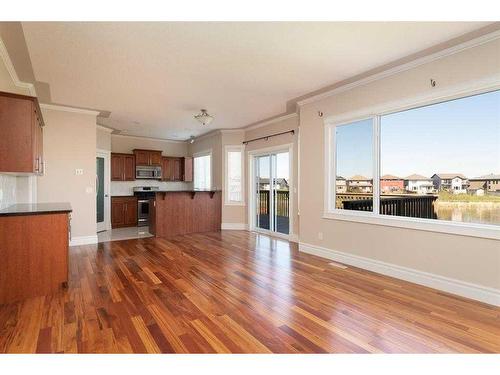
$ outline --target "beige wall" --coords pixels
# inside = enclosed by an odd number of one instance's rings
[[[288,134],[282,135],[265,140],[261,140],[249,143],[246,147],[246,183],[248,191],[248,168],[249,160],[248,151],[251,151],[289,144],[293,144],[292,167],[292,185],[290,189],[292,196],[292,200],[291,215],[293,219],[293,229],[292,234],[299,235],[298,197],[298,133],[299,117],[295,116],[281,121],[274,122],[268,125],[245,131],[245,140],[249,140],[290,130],[296,130],[294,135]],[[245,215],[245,222],[248,222],[248,206]]]
[[[108,131],[97,128],[96,129],[96,147],[98,150],[102,150],[111,151],[111,133]]]
[[[45,124],[43,144],[44,148],[44,157],[46,165],[45,175],[37,178],[38,202],[70,202],[73,209],[71,225],[72,229],[72,237],[89,236],[96,236],[96,213],[95,184],[96,169],[95,164],[96,140],[96,117],[91,115],[48,109],[42,109]],[[83,169],[83,175],[75,175],[75,169]]]
[[[300,108],[301,153],[300,158],[300,242],[340,251],[489,287],[500,289],[500,242],[495,240],[454,235],[326,219],[322,219],[324,200],[324,127],[323,118],[318,117],[317,111],[323,111],[325,117],[363,110],[380,104],[413,98],[430,93],[429,78],[437,80],[437,89],[450,88],[468,83],[475,83],[496,75],[497,79],[500,73],[500,39],[420,66],[350,90],[304,106]],[[323,240],[319,239],[318,232],[323,233]]]
[[[111,137],[111,148],[112,152],[123,153],[132,153],[132,149],[140,149],[161,150],[163,156],[188,156],[188,142],[176,142],[159,140],[140,137],[125,136],[112,134]]]

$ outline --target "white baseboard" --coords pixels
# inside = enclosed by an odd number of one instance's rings
[[[221,225],[221,229],[224,230],[247,230],[247,224],[245,223],[222,223]]]
[[[299,243],[299,250],[303,252],[315,255],[342,263],[371,271],[429,287],[440,290],[460,296],[476,300],[496,306],[500,306],[500,290],[471,283],[401,266],[372,259],[330,249],[305,243]]]
[[[70,241],[69,246],[77,246],[81,245],[94,244],[98,243],[98,239],[97,235],[93,235],[91,236],[86,236],[72,237]]]

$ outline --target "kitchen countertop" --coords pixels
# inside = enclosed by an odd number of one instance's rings
[[[54,203],[48,203],[26,204],[16,204],[8,207],[4,209],[0,210],[0,216],[10,216],[31,215],[35,215],[57,213],[66,213],[73,212],[70,203],[66,202],[56,202]]]
[[[163,193],[182,192],[194,193],[201,192],[208,192],[210,193],[219,192],[222,190],[210,189],[184,189],[182,190],[156,190],[153,192],[158,193]]]

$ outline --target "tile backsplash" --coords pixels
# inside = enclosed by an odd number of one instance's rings
[[[7,207],[16,203],[16,193],[17,177],[3,174],[0,174],[0,209],[3,209]]]
[[[161,189],[170,190],[175,190],[192,189],[192,183],[180,182],[166,182],[151,180],[137,180],[135,181],[112,181],[110,187],[110,196],[131,195],[133,194],[133,188],[139,186],[157,186]]]

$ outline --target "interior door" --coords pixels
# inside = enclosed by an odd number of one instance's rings
[[[106,230],[105,213],[105,178],[104,174],[105,170],[105,158],[97,156],[96,159],[96,212],[97,230],[98,232]]]

